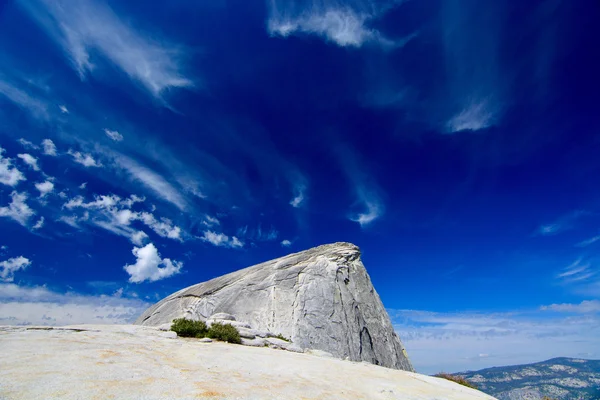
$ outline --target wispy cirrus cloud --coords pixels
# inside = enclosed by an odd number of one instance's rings
[[[556,276],[560,279],[568,283],[572,283],[586,280],[590,278],[596,274],[592,267],[592,264],[583,260],[581,257],[565,268]]]
[[[460,112],[452,117],[447,123],[448,132],[471,131],[476,131],[487,128],[495,124],[498,112],[497,107],[491,100],[479,98],[472,102],[468,102]]]
[[[193,82],[184,75],[180,60],[181,50],[166,41],[151,38],[140,30],[135,29],[125,22],[104,2],[88,0],[76,0],[67,2],[60,0],[21,0],[20,3],[31,16],[62,49],[77,72],[83,80],[87,74],[93,74],[97,66],[94,62],[95,55],[100,55],[111,62],[133,80],[139,83],[155,97],[159,97],[165,89],[192,86]]]
[[[341,166],[354,192],[355,200],[353,208],[357,210],[352,212],[348,215],[348,219],[357,223],[362,227],[366,227],[385,214],[385,206],[381,196],[381,190],[375,181],[374,177],[369,174],[367,168],[363,166],[357,154],[350,148],[340,143],[337,144],[337,156]]]
[[[367,43],[371,43],[388,48],[404,44],[405,40],[399,41],[394,41],[385,37],[380,31],[368,26],[371,22],[379,17],[397,2],[386,2],[386,4],[380,4],[370,1],[354,1],[343,4],[333,1],[312,1],[306,2],[295,0],[269,0],[268,4],[270,13],[267,25],[268,32],[273,36],[285,37],[301,34],[319,36],[342,47],[360,47]]]
[[[49,119],[49,115],[46,103],[40,99],[35,97],[14,85],[8,81],[3,81],[0,76],[0,95],[2,95],[19,107],[28,111],[36,118],[43,120]]]
[[[188,203],[183,194],[173,185],[162,176],[150,169],[146,167],[129,157],[118,153],[111,152],[110,154],[117,166],[126,172],[132,180],[140,183],[153,192],[158,197],[173,204],[181,210],[187,209]]]
[[[555,235],[574,228],[578,220],[582,218],[591,214],[590,212],[583,210],[576,210],[568,213],[559,218],[555,221],[551,223],[541,225],[536,231],[535,234],[545,236]]]
[[[555,273],[555,278],[558,284],[577,294],[596,297],[600,296],[600,268],[598,268],[598,260],[594,258],[581,257],[559,271]]]
[[[442,96],[443,107],[447,107],[451,116],[445,118],[445,133],[453,133],[463,131],[477,131],[496,125],[500,120],[504,110],[506,93],[510,86],[505,69],[500,63],[501,39],[501,25],[505,11],[504,6],[499,3],[491,6],[475,2],[443,2],[441,8],[442,34],[447,82],[446,88]]]
[[[478,312],[437,312],[410,310],[389,310],[394,326],[405,345],[412,362],[419,373],[436,373],[442,371],[450,371],[454,372],[479,369],[499,365],[509,365],[534,362],[560,356],[580,357],[584,354],[589,358],[594,358],[600,355],[600,319],[594,304],[592,308],[586,304],[582,307],[542,306],[543,314],[536,310],[518,310],[502,313]]]
[[[307,189],[306,185],[303,183],[299,183],[294,185],[294,196],[290,202],[290,205],[295,208],[298,208],[304,203],[305,199],[305,193]]]
[[[575,245],[577,247],[586,247],[599,241],[600,241],[600,235],[598,235],[585,240],[584,240],[580,242]]]
[[[356,193],[359,203],[362,204],[363,211],[352,214],[349,218],[353,221],[359,223],[362,227],[368,225],[384,214],[385,208],[376,191],[372,191],[366,187],[359,184],[356,188]]]
[[[260,224],[255,228],[250,228],[246,226],[239,228],[236,233],[238,237],[251,241],[258,242],[264,242],[273,241],[277,239],[280,233],[272,226],[267,229],[263,229],[262,224]]]

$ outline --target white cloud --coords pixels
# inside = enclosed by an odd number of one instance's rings
[[[68,108],[64,105],[59,105],[59,108],[61,112],[65,114],[69,114],[69,112]]]
[[[290,201],[290,205],[291,205],[295,208],[296,208],[300,207],[303,202],[304,202],[305,198],[306,185],[302,184],[296,184],[294,188],[294,198]]]
[[[342,6],[332,1],[326,1],[318,4],[313,2],[311,6],[303,7],[290,0],[270,0],[270,16],[268,22],[268,30],[271,35],[284,37],[300,33],[320,36],[343,47],[359,47],[368,42],[373,42],[386,47],[395,46],[394,42],[386,38],[378,31],[367,26],[369,22],[385,10],[369,7],[360,9],[354,8],[349,5]]]
[[[350,216],[350,220],[359,223],[362,227],[366,226],[370,224],[378,218],[384,213],[384,208],[378,197],[374,194],[370,194],[362,191],[362,188],[359,192],[359,198],[365,209],[365,211],[355,214]]]
[[[593,268],[590,262],[586,262],[581,258],[575,261],[571,264],[563,269],[561,273],[557,274],[557,278],[558,278],[565,283],[570,284],[585,282],[597,274],[597,273]]]
[[[145,232],[141,231],[136,231],[131,234],[130,237],[131,242],[136,245],[141,247],[144,243],[149,238],[147,234]]]
[[[94,195],[94,201],[85,203],[83,196],[77,196],[65,203],[63,207],[70,209],[79,207],[87,209],[108,209],[115,206],[121,202],[121,197],[113,194],[109,195]]]
[[[540,226],[535,233],[537,235],[548,236],[557,234],[574,228],[578,220],[590,214],[589,212],[582,210],[576,210],[568,213],[564,215],[552,223],[546,224]]]
[[[586,247],[590,245],[599,241],[600,239],[600,235],[598,235],[591,238],[580,242],[575,245],[578,247]]]
[[[448,121],[447,126],[448,130],[452,133],[462,131],[475,131],[487,128],[495,124],[497,111],[495,107],[487,100],[482,100],[468,104],[463,110],[454,116]]]
[[[211,231],[204,231],[203,235],[200,239],[213,245],[219,247],[236,248],[240,248],[244,246],[244,243],[240,241],[237,237],[234,236],[230,238],[226,235],[222,233],[218,233]]]
[[[28,149],[35,149],[33,150],[39,149],[39,147],[31,142],[23,138],[20,138],[18,141],[22,146]]]
[[[510,365],[537,362],[555,357],[580,357],[583,352],[592,358],[600,356],[600,317],[592,315],[555,315],[531,311],[514,311],[503,313],[465,312],[447,313],[407,310],[389,310],[395,328],[406,347],[409,357],[418,372],[430,374],[442,371],[453,372],[480,369],[500,365]]]
[[[146,200],[144,196],[141,196],[141,197],[134,194],[131,194],[129,198],[125,199],[121,202],[125,207],[130,208],[134,205],[132,204],[144,202]]]
[[[14,273],[19,270],[23,270],[31,265],[31,261],[23,256],[18,256],[20,257],[11,258],[5,261],[0,262],[0,280],[7,282],[12,282],[14,279]]]
[[[180,272],[183,266],[183,262],[173,261],[167,258],[161,258],[156,247],[151,242],[143,247],[134,247],[132,252],[137,259],[135,264],[131,265],[125,265],[124,270],[130,275],[129,282],[134,283],[139,283],[147,280],[151,282],[167,278]]]
[[[33,230],[37,230],[42,228],[43,227],[45,222],[45,218],[42,216],[35,224],[32,228]]]
[[[78,223],[78,218],[75,216],[60,216],[57,220],[57,221],[62,222],[76,229],[80,229],[80,227]]]
[[[105,134],[111,139],[114,141],[121,141],[124,139],[122,134],[115,130],[104,129]]]
[[[59,326],[79,324],[125,324],[132,323],[150,304],[137,299],[130,299],[119,296],[88,296],[71,293],[62,294],[54,292],[43,286],[26,287],[10,284],[0,284],[0,324],[23,325],[52,325]]]
[[[4,149],[0,147],[0,183],[10,186],[14,187],[21,181],[25,181],[26,179],[24,175],[17,168],[12,165],[12,159],[2,156],[5,151]]]
[[[49,180],[43,182],[35,184],[36,189],[40,192],[40,196],[38,197],[44,197],[48,194],[52,192],[54,189],[54,183]]]
[[[25,193],[19,193],[14,190],[11,194],[11,198],[12,200],[8,207],[0,207],[0,217],[7,217],[11,218],[20,224],[26,227],[29,218],[36,213],[26,204],[27,196]]]
[[[139,219],[156,233],[160,236],[180,241],[184,241],[181,236],[182,232],[180,227],[173,225],[172,221],[166,218],[163,218],[159,221],[155,218],[153,214],[146,212],[135,214],[133,218]]]
[[[256,229],[250,229],[246,226],[239,228],[236,233],[241,238],[247,239],[247,240],[260,242],[273,241],[277,239],[280,233],[272,226],[264,231],[260,223]]]
[[[178,207],[182,211],[187,208],[187,202],[180,192],[170,183],[160,175],[149,169],[139,164],[130,158],[117,153],[112,154],[116,163],[128,173],[134,181],[140,182],[142,184],[153,191],[156,195]]]
[[[160,236],[174,240],[183,241],[183,231],[170,220],[166,218],[157,219],[153,214],[146,212],[137,212],[130,210],[133,204],[145,201],[145,198],[133,195],[128,198],[124,199],[116,195],[106,195],[94,196],[94,201],[86,202],[82,196],[77,196],[64,203],[63,208],[73,210],[78,208],[95,211],[89,221],[91,223],[118,235],[129,238],[135,245],[141,245],[148,236],[143,231],[138,231],[129,225],[134,221],[140,221],[150,228]]]
[[[578,304],[563,303],[561,304],[553,304],[546,306],[539,307],[542,311],[550,311],[566,313],[576,313],[581,314],[596,313],[600,313],[600,300],[585,300]]]
[[[25,92],[4,81],[0,80],[0,95],[3,95],[18,106],[29,111],[35,118],[42,119],[47,119],[48,117],[47,107],[45,103],[31,96]]]
[[[80,184],[78,188],[82,190],[86,188],[87,184],[87,182],[82,183],[81,186]]]
[[[43,150],[45,155],[54,156],[58,155],[57,154],[57,149],[54,143],[51,139],[44,139],[42,142]]]
[[[29,154],[25,153],[26,154],[18,154],[17,157],[23,160],[24,164],[25,163],[35,171],[39,171],[40,169],[38,165],[38,159],[34,157]]]
[[[290,247],[292,243],[291,241],[286,239],[287,240],[282,240],[280,244],[281,244],[282,247]]]
[[[350,147],[346,147],[343,143],[338,143],[336,150],[336,155],[345,174],[355,193],[356,201],[353,208],[361,210],[352,212],[348,216],[349,220],[359,223],[362,228],[369,225],[385,214],[385,207],[380,195],[381,191],[373,178],[362,165],[361,161],[356,153]]]
[[[209,216],[210,215],[205,215],[205,219],[202,222],[202,224],[210,228],[211,227],[213,226],[220,225],[220,221],[217,218]]]
[[[155,97],[159,97],[162,91],[169,88],[193,86],[192,82],[183,75],[177,57],[179,52],[173,46],[157,39],[156,35],[151,39],[143,33],[135,31],[131,26],[131,20],[124,24],[105,2],[86,0],[73,0],[66,6],[60,2],[48,0],[33,0],[25,4],[25,8],[55,42],[61,46],[82,79],[89,73],[94,73],[95,68],[93,56],[100,55],[109,60],[132,79],[138,82]]]
[[[83,153],[69,149],[68,154],[72,156],[75,162],[80,164],[86,167],[102,167],[102,164],[98,161],[97,161],[89,154]]]

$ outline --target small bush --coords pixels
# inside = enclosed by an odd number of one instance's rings
[[[289,342],[291,342],[291,340],[285,337],[281,334],[277,334],[277,335],[272,337]]]
[[[180,319],[174,319],[170,330],[176,332],[178,336],[185,337],[205,337],[207,332],[207,328],[206,324],[202,321],[195,321],[182,318]]]
[[[443,378],[454,382],[473,389],[477,389],[477,386],[462,377],[446,373],[439,373],[433,376]]]
[[[208,330],[207,335],[210,338],[218,340],[225,341],[230,343],[241,344],[241,338],[238,330],[233,326],[229,324],[225,324],[214,322]]]

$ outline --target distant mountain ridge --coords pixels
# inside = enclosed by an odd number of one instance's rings
[[[546,361],[530,364],[489,368],[476,371],[463,372],[454,374],[463,377],[476,385],[482,391],[496,397],[500,400],[541,400],[545,395],[552,399],[567,400],[600,400],[600,360],[591,360],[568,358],[554,358]]]

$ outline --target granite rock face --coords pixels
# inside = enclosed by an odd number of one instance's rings
[[[234,272],[178,291],[149,308],[137,319],[136,324],[150,326],[160,326],[178,317],[205,321],[219,313],[229,314],[237,320],[247,323],[255,330],[289,338],[295,347],[306,350],[311,349],[326,351],[337,358],[366,362],[391,368],[414,371],[400,339],[394,331],[389,317],[361,261],[359,247],[348,243],[336,243],[317,247]]]

